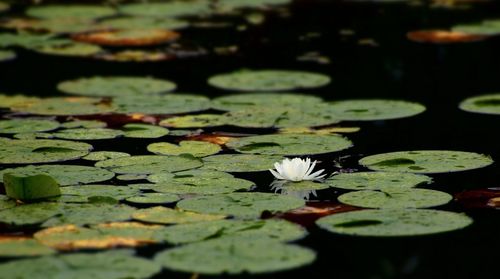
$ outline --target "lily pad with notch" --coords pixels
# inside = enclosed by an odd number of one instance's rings
[[[464,111],[476,113],[500,115],[500,94],[488,94],[479,96],[471,97],[464,100],[459,104],[459,108]]]
[[[183,194],[187,194],[210,195],[228,193],[239,191],[248,191],[256,185],[252,181],[231,177],[221,177],[209,179],[200,179],[189,177],[177,176],[179,177],[174,177],[168,182],[161,182],[151,187],[151,190],[162,193]]]
[[[12,134],[34,132],[44,132],[54,130],[60,126],[59,122],[53,120],[35,119],[11,119],[9,120],[0,120],[0,134]]]
[[[72,129],[68,129],[60,130],[51,134],[57,138],[73,140],[97,140],[112,139],[124,136],[124,132],[118,130],[106,128],[76,128]]]
[[[163,120],[158,124],[166,127],[181,128],[195,128],[210,127],[221,126],[225,125],[228,121],[224,115],[212,114],[199,114],[195,115],[190,115],[171,117]]]
[[[208,98],[200,95],[184,94],[168,94],[166,95],[136,96],[125,96],[113,100],[113,106],[117,112],[130,114],[133,113],[156,114],[177,114],[208,110],[210,106],[210,102]]]
[[[163,172],[175,172],[197,168],[202,166],[203,164],[201,160],[188,154],[189,155],[184,154],[179,156],[144,155],[116,158],[98,162],[94,166],[104,168],[112,171],[118,174],[149,174]]]
[[[290,93],[246,93],[242,94],[234,94],[218,97],[212,100],[212,108],[224,111],[235,111],[259,108],[273,108],[277,107],[282,108],[293,108],[297,109],[304,108],[308,108],[312,106],[323,102],[321,98],[315,96]]]
[[[80,158],[88,154],[92,150],[92,146],[87,143],[58,140],[48,140],[43,139],[39,140],[0,140],[0,164],[19,164],[42,163],[46,163],[73,160]]]
[[[204,165],[202,169],[207,170],[214,170],[226,172],[254,172],[267,171],[273,168],[275,162],[283,161],[283,157],[278,155],[266,155],[244,154],[224,154],[222,155],[217,155],[205,157],[203,159]]]
[[[161,206],[154,207],[140,210],[133,214],[132,218],[136,220],[149,223],[164,224],[179,224],[201,222],[205,222],[219,220],[224,219],[228,216],[219,214],[203,214],[175,209],[173,209]]]
[[[452,200],[452,196],[447,193],[439,191],[426,189],[386,189],[379,191],[367,190],[351,192],[340,195],[338,199],[341,203],[353,206],[368,208],[394,209],[413,208],[427,208],[434,207],[446,204]]]
[[[123,200],[130,197],[140,194],[140,192],[138,189],[132,188],[126,186],[104,185],[97,185],[93,184],[91,185],[73,186],[69,186],[61,188],[62,194],[66,196],[73,197],[72,202],[79,202],[84,203],[89,202],[90,198],[95,197],[106,197],[111,198],[117,201]]]
[[[127,153],[123,152],[109,151],[94,151],[96,152],[91,152],[87,155],[83,157],[82,158],[82,159],[90,161],[103,161],[105,160],[118,158],[125,157],[130,157],[131,155]]]
[[[196,157],[204,157],[215,154],[221,151],[221,147],[218,145],[213,143],[202,141],[194,141],[186,140],[180,142],[179,145],[174,144],[165,142],[161,142],[153,143],[147,146],[147,150],[153,153],[161,155],[173,155],[190,154]]]
[[[327,109],[333,118],[341,120],[356,121],[366,121],[383,120],[403,118],[410,117],[422,113],[426,110],[426,107],[418,103],[396,100],[363,99],[365,100],[349,100],[337,101],[329,103]]]
[[[121,129],[124,132],[124,136],[128,138],[159,138],[169,134],[169,130],[165,128],[153,125],[135,123],[131,123],[123,126]]]
[[[126,199],[126,201],[131,203],[138,204],[165,204],[172,203],[176,202],[181,199],[178,195],[167,193],[142,193],[142,194],[130,197]]]
[[[105,114],[114,110],[108,105],[102,102],[102,100],[98,98],[76,97],[72,97],[60,98],[54,97],[52,98],[47,98],[34,102],[22,103],[18,103],[10,107],[13,111],[33,114],[42,115],[64,116],[79,115],[88,115]]]
[[[356,172],[354,173],[342,173],[334,175],[325,180],[325,183],[333,187],[342,189],[351,190],[398,190],[410,188],[423,184],[428,184],[432,182],[432,178],[428,176],[409,173],[379,172]]]

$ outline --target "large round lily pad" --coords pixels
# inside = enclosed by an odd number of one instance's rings
[[[57,121],[49,120],[25,119],[14,119],[10,120],[0,120],[0,134],[11,134],[33,132],[39,132],[50,131],[58,128],[60,124]]]
[[[213,86],[228,90],[253,91],[281,91],[308,88],[314,88],[324,86],[330,82],[330,78],[325,75],[316,73],[282,70],[258,70],[254,71],[248,70],[234,72],[216,75],[209,78],[208,83]]]
[[[296,134],[279,134],[277,135],[264,135],[239,138],[229,141],[226,146],[242,153],[261,154],[266,154],[271,155],[275,154],[286,155],[304,155],[328,153],[342,150],[351,147],[352,145],[351,141],[343,137],[335,135],[318,135]]]
[[[176,114],[207,110],[210,106],[210,102],[208,98],[198,95],[183,94],[181,95],[170,94],[166,95],[136,96],[130,96],[114,99],[113,106],[117,112],[124,113],[163,114]]]
[[[145,155],[137,156],[124,157],[97,162],[94,166],[108,169],[119,174],[149,174],[163,172],[175,172],[197,168],[202,166],[203,164],[200,160],[194,157],[185,155],[177,156],[146,155]]]
[[[141,210],[140,210],[133,214],[133,219],[138,220],[143,222],[163,224],[178,224],[200,222],[220,220],[226,218],[226,215],[214,214],[203,214],[172,209],[166,207],[159,206]]]
[[[307,231],[299,225],[283,220],[277,220],[271,219],[269,220],[224,220],[186,224],[180,224],[168,227],[164,230],[165,240],[173,244],[180,244],[230,236],[244,236],[250,238],[257,239],[265,237],[276,240],[283,241],[293,241],[302,238],[307,235]]]
[[[165,128],[153,125],[134,123],[124,125],[120,130],[124,131],[124,136],[130,138],[159,138],[164,136],[168,134],[169,130]]]
[[[0,140],[0,164],[18,164],[45,163],[72,160],[80,158],[88,154],[92,150],[92,146],[86,143],[57,140]]]
[[[70,186],[61,188],[61,194],[66,195],[73,196],[75,202],[87,202],[89,198],[94,197],[108,197],[119,201],[139,194],[141,192],[137,189],[125,186],[103,185],[93,185],[75,186]]]
[[[156,255],[154,260],[158,263],[169,269],[192,273],[209,274],[213,275],[226,273],[233,274],[238,274],[247,272],[251,274],[286,270],[306,265],[311,263],[316,259],[316,254],[310,249],[266,239],[252,239],[250,242],[240,238],[228,239],[223,238],[190,244],[161,252]]]
[[[260,216],[264,210],[274,212],[291,210],[305,205],[304,201],[294,197],[267,193],[254,192],[250,193],[238,193],[222,194],[215,196],[201,196],[183,200],[176,205],[181,209],[203,213],[231,215],[244,218],[255,218]]]
[[[76,128],[74,129],[66,129],[62,130],[52,133],[53,136],[57,138],[73,140],[94,140],[113,139],[124,135],[123,131],[106,128]]]
[[[158,264],[143,258],[133,256],[132,251],[122,250],[114,250],[97,253],[85,253],[67,254],[41,257],[33,259],[27,259],[12,261],[6,263],[0,264],[0,274],[8,274],[10,278],[17,278],[21,279],[34,278],[57,278],[63,276],[66,278],[82,278],[105,279],[140,278],[148,278],[159,272],[161,268]]]
[[[113,110],[109,105],[101,102],[102,100],[98,98],[75,97],[59,98],[48,98],[40,100],[40,101],[24,103],[18,103],[10,108],[14,111],[42,115],[68,116],[71,115],[86,115],[101,114],[109,112]]]
[[[218,145],[213,143],[202,141],[181,141],[178,145],[170,143],[164,142],[153,143],[147,146],[148,151],[156,154],[165,155],[173,155],[190,154],[196,157],[204,157],[218,153],[222,148]]]
[[[409,173],[378,172],[377,172],[358,172],[354,173],[341,173],[330,177],[324,182],[332,187],[350,190],[378,190],[411,188],[424,183],[428,184],[432,182],[432,178],[424,175],[420,175]]]
[[[0,241],[0,257],[24,257],[41,256],[55,254],[56,252],[55,250],[49,247],[45,246],[41,244],[35,240],[26,238],[6,238],[1,240]]]
[[[109,7],[103,6],[81,5],[48,5],[44,6],[34,6],[27,9],[26,14],[33,17],[44,18],[73,18],[90,19],[94,19],[104,17],[111,16],[115,14],[115,10]]]
[[[383,171],[402,172],[425,173],[441,173],[462,171],[480,168],[490,165],[494,161],[489,157],[481,154],[459,151],[425,150],[419,151],[406,151],[387,153],[374,155],[362,158],[358,163],[373,170]]]
[[[210,179],[198,179],[190,177],[185,178],[181,177],[174,177],[171,181],[159,183],[150,189],[157,192],[179,194],[201,194],[205,195],[214,194],[229,193],[237,191],[248,191],[255,185],[252,181],[231,177],[229,178],[225,177],[221,177]]]
[[[266,171],[273,168],[274,163],[283,161],[283,157],[278,155],[263,155],[241,154],[225,154],[221,155],[216,155],[203,158],[204,165],[202,169],[213,170],[228,172],[253,172]]]
[[[328,106],[332,117],[339,120],[360,121],[381,120],[403,118],[413,116],[421,113],[426,110],[425,106],[418,103],[396,100],[372,100],[369,99],[365,100],[348,100],[332,102]]]
[[[472,97],[466,99],[460,103],[459,108],[465,111],[477,113],[490,114],[500,114],[500,94],[487,94],[489,95],[484,95]]]
[[[0,170],[0,182],[2,182],[3,174],[8,173],[24,176],[29,176],[43,174],[47,175],[55,179],[61,186],[81,184],[85,184],[104,181],[108,180],[114,177],[114,173],[104,169],[89,166],[67,165],[31,165],[17,168],[11,168]]]
[[[322,103],[322,99],[315,96],[290,93],[247,93],[243,94],[235,94],[218,97],[212,100],[212,108],[224,111],[234,111],[259,108],[274,108],[278,107],[289,108],[298,108],[309,107],[313,105]]]
[[[60,205],[55,203],[40,202],[38,203],[20,205],[6,209],[0,211],[0,222],[12,226],[27,226],[36,225],[40,224],[53,217],[59,214],[61,209]]]
[[[173,90],[177,87],[174,83],[166,80],[155,79],[150,77],[128,77],[114,76],[108,77],[94,76],[96,77],[82,78],[74,80],[65,81],[58,84],[57,88],[62,92],[71,94],[88,96],[107,97],[118,97],[126,95],[143,95],[165,93]]]
[[[452,196],[447,193],[439,191],[424,189],[386,189],[388,190],[376,191],[368,190],[345,193],[338,197],[339,202],[346,204],[359,207],[372,208],[394,209],[403,208],[426,208],[438,206],[446,204],[452,199]]]
[[[205,170],[197,169],[173,173],[158,173],[152,174],[147,177],[147,180],[154,183],[174,183],[177,181],[190,184],[202,181],[206,181],[222,179],[234,178],[234,176],[228,173],[220,171]]]
[[[406,236],[414,236],[440,233],[462,229],[472,224],[473,220],[464,214],[444,211],[425,209],[384,209],[382,210],[366,210],[343,213],[336,214],[321,218],[316,222],[320,227],[334,233],[363,236],[391,237]]]
[[[175,17],[192,16],[196,16],[204,14],[208,14],[210,11],[209,1],[204,0],[184,1],[177,1],[171,1],[164,3],[134,3],[122,5],[119,7],[119,11],[124,14],[137,16],[154,17],[164,18],[166,17],[171,18]]]

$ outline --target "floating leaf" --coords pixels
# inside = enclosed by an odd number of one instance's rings
[[[122,174],[124,175],[120,175],[116,176],[116,179],[124,181],[139,180],[143,180],[147,179],[148,175],[142,174]]]
[[[12,60],[16,58],[17,56],[17,54],[13,51],[5,50],[1,50],[0,53],[0,62]]]
[[[103,46],[118,47],[143,47],[154,46],[172,42],[176,40],[180,37],[179,33],[173,31],[162,29],[123,29],[119,30],[106,30],[75,34],[71,37],[75,41],[92,44]]]
[[[287,242],[300,239],[307,235],[307,231],[300,226],[284,220],[272,219],[268,220],[224,220],[186,224],[180,224],[167,227],[164,232],[165,240],[173,244],[181,244],[231,236],[243,236],[252,239],[269,238],[275,240]]]
[[[71,94],[98,97],[120,97],[126,95],[143,95],[165,93],[173,90],[177,87],[172,81],[156,79],[149,77],[135,77],[109,76],[107,77],[95,76],[92,77],[66,81],[59,83],[57,87],[62,92]]]
[[[2,182],[1,178],[5,173],[9,173],[17,175],[31,176],[32,175],[44,174],[54,178],[58,183],[59,185],[63,186],[80,184],[84,184],[105,181],[113,178],[114,174],[107,170],[88,166],[68,165],[30,165],[22,167],[4,169],[0,171],[0,182]]]
[[[3,108],[7,108],[18,105],[23,104],[27,104],[37,102],[41,100],[37,97],[27,96],[18,94],[14,95],[10,95],[0,94],[0,107]]]
[[[114,18],[101,20],[98,24],[106,29],[164,29],[173,30],[185,28],[189,26],[189,22],[183,20],[170,18],[163,18],[141,17],[122,17],[118,18]]]
[[[29,48],[32,50],[41,53],[50,55],[71,56],[89,56],[97,54],[103,51],[103,49],[96,45],[82,43],[78,43],[69,41],[60,41],[62,42],[35,46]]]
[[[0,222],[8,225],[15,226],[25,226],[41,224],[52,217],[60,214],[60,205],[53,203],[43,202],[41,203],[37,203],[21,205],[6,209],[0,211]]]
[[[148,278],[159,272],[161,268],[159,265],[149,260],[139,257],[135,257],[131,251],[123,250],[114,250],[97,253],[85,253],[65,254],[53,256],[48,256],[31,259],[18,260],[0,264],[0,274],[8,274],[13,278],[32,278],[40,275],[46,278],[56,278],[63,275],[66,278],[82,278],[105,279],[140,278]]]
[[[232,177],[228,178],[227,177],[205,178],[200,179],[196,177],[187,177],[177,176],[179,177],[174,177],[168,182],[163,182],[151,187],[151,189],[157,192],[179,194],[193,194],[208,195],[234,192],[239,191],[247,191],[256,185],[251,181]]]
[[[500,94],[487,94],[489,95],[484,95],[472,97],[466,99],[460,103],[459,108],[465,111],[476,113],[491,114],[500,114]]]
[[[162,126],[178,128],[188,128],[209,127],[220,126],[224,125],[228,122],[224,115],[208,114],[199,114],[197,115],[190,115],[175,117],[168,118],[163,120],[159,123]]]
[[[267,193],[251,192],[253,193],[236,193],[222,194],[215,196],[200,196],[180,201],[177,205],[180,209],[203,213],[231,215],[244,218],[256,218],[260,216],[264,210],[274,212],[285,211],[300,207],[305,204],[303,200],[294,197]]]
[[[422,105],[418,103],[396,100],[345,100],[343,101],[339,101],[333,102],[328,105],[331,116],[333,118],[341,120],[356,121],[363,121],[382,120],[402,118],[413,116],[423,112],[427,109]]]
[[[37,241],[32,239],[26,238],[7,238],[0,240],[0,257],[24,257],[41,256],[55,254],[56,251],[48,247],[41,244]]]
[[[0,120],[0,134],[12,134],[32,132],[41,132],[54,130],[58,128],[60,124],[56,121],[50,120],[25,119],[24,119],[14,119],[10,120]]]
[[[99,151],[95,152],[91,152],[87,155],[82,158],[82,159],[92,161],[102,161],[106,160],[111,159],[126,157],[130,157],[130,154],[122,152],[108,151]]]
[[[373,170],[384,171],[422,173],[441,173],[462,171],[480,168],[487,166],[493,163],[492,159],[484,155],[469,152],[457,151],[424,150],[422,151],[406,151],[396,152],[374,155],[362,158],[358,163]]]
[[[18,175],[7,172],[3,174],[3,182],[5,187],[6,195],[12,199],[24,201],[30,201],[53,197],[60,196],[61,194],[58,183],[50,176],[43,174],[28,176]]]
[[[127,124],[122,127],[122,131],[124,131],[124,136],[130,138],[159,138],[164,136],[168,134],[169,130],[165,128],[152,125],[130,123],[132,124]]]
[[[446,204],[452,199],[452,196],[444,192],[425,189],[385,189],[381,191],[376,191],[368,190],[351,192],[340,195],[337,199],[342,203],[358,207],[391,209],[408,208],[426,208],[438,206]]]
[[[109,7],[104,6],[82,5],[47,5],[43,6],[32,6],[27,9],[26,14],[33,17],[42,18],[72,18],[91,19],[95,19],[103,17],[111,16],[115,14],[115,10]]]
[[[224,238],[189,244],[161,252],[156,255],[154,260],[165,267],[173,270],[193,273],[208,274],[212,275],[225,273],[236,274],[247,272],[251,274],[278,271],[296,268],[312,263],[316,259],[316,254],[312,250],[294,245],[284,244],[278,241],[266,239],[253,239],[247,242],[245,238],[224,239]]]
[[[459,32],[467,34],[485,36],[495,36],[500,35],[500,26],[498,26],[491,24],[477,23],[475,24],[461,24],[453,26],[452,29],[453,32]]]
[[[6,196],[4,195],[0,195],[0,210],[11,208],[16,206],[16,202],[15,201],[10,199]]]
[[[147,146],[148,151],[156,154],[163,155],[173,155],[190,154],[196,157],[204,157],[218,153],[222,149],[219,145],[208,142],[200,141],[182,141],[177,145],[165,142],[153,143]]]
[[[216,9],[223,11],[230,11],[235,9],[262,8],[269,8],[270,6],[281,5],[289,4],[292,0],[221,0],[216,3]]]
[[[208,83],[213,86],[228,90],[251,91],[282,91],[307,88],[314,88],[323,86],[331,82],[328,76],[322,74],[306,72],[281,70],[261,70],[255,71],[245,70],[216,75],[209,78]]]
[[[432,178],[424,175],[418,175],[410,173],[373,172],[358,172],[356,173],[343,173],[337,174],[328,178],[325,183],[333,187],[350,190],[393,190],[411,188],[424,183],[428,184],[432,182]]]
[[[181,95],[169,94],[160,96],[153,95],[149,96],[129,96],[118,98],[113,101],[113,105],[117,112],[124,113],[163,114],[176,114],[207,110],[210,106],[210,102],[208,98],[198,95],[193,95],[185,94]]]
[[[76,97],[69,98],[47,98],[36,102],[24,103],[18,103],[10,108],[14,111],[42,115],[68,116],[71,115],[86,115],[101,114],[113,111],[108,105],[101,103],[101,99],[96,98]]]
[[[308,108],[314,105],[322,103],[322,99],[315,96],[290,93],[246,93],[244,94],[235,94],[218,97],[212,100],[212,108],[224,111],[235,111],[259,108],[277,108],[275,107],[284,108]]]
[[[240,154],[226,154],[220,155],[211,156],[203,158],[204,165],[202,169],[222,171],[227,172],[252,172],[267,171],[273,168],[275,162],[282,161],[284,157],[276,155],[262,155]]]
[[[66,129],[62,130],[52,133],[54,137],[58,138],[74,140],[96,140],[111,139],[123,136],[124,135],[123,131],[105,128],[75,128],[73,129]]]
[[[318,135],[296,134],[277,134],[275,135],[264,135],[239,138],[230,141],[225,145],[242,153],[261,154],[267,154],[272,155],[276,154],[287,155],[305,155],[326,153],[338,151],[351,147],[352,143],[348,140],[340,136],[334,135]]]
[[[112,171],[119,174],[147,174],[165,172],[174,172],[198,168],[204,164],[197,158],[190,156],[171,156],[149,155],[143,155],[141,156],[134,156],[105,160],[96,163],[96,167],[101,167]]]
[[[116,200],[122,200],[139,194],[139,190],[125,186],[103,185],[86,185],[82,186],[68,186],[61,189],[62,194],[71,196],[75,197],[73,202],[88,202],[89,198],[94,197],[108,197],[112,198]]]
[[[226,218],[226,215],[214,214],[201,214],[193,212],[183,211],[160,206],[150,208],[141,210],[140,210],[133,214],[132,218],[143,222],[163,224],[179,224],[199,222],[219,220]]]
[[[66,122],[61,124],[61,127],[68,129],[79,128],[89,128],[87,129],[94,128],[104,128],[108,125],[106,123],[98,120],[74,120],[72,121]]]
[[[177,202],[180,198],[180,197],[174,194],[164,193],[144,193],[140,195],[127,198],[126,201],[137,204],[164,204]]]
[[[129,220],[134,212],[136,212],[135,208],[126,205],[116,204],[94,203],[67,203],[60,205],[60,212],[63,215],[54,217],[44,223],[43,226],[48,227],[70,224],[80,225],[95,224],[116,221],[122,221]]]
[[[53,35],[40,35],[25,33],[16,34],[8,33],[0,34],[0,47],[4,48],[7,47],[16,47],[14,46],[30,48],[30,47],[47,44],[53,37]]]
[[[203,181],[207,181],[220,179],[235,178],[230,174],[225,172],[219,171],[205,170],[196,169],[174,173],[161,173],[153,174],[149,175],[147,179],[151,182],[156,183],[172,183],[176,181],[182,181],[189,184],[198,182]]]
[[[210,9],[209,2],[204,0],[196,0],[192,1],[172,1],[165,3],[135,3],[127,4],[119,6],[119,11],[124,14],[137,16],[167,18],[190,16],[197,16],[210,13]]]
[[[79,142],[74,142],[59,140],[9,140],[5,141],[0,140],[0,164],[18,164],[41,163],[47,163],[52,162],[65,161],[79,158],[87,155],[92,148],[92,146],[88,144]]]
[[[425,209],[385,209],[381,210],[366,210],[335,214],[320,219],[316,222],[318,226],[333,233],[363,236],[390,237],[411,236],[433,234],[440,233],[462,229],[472,224],[473,220],[464,214],[444,211]]]

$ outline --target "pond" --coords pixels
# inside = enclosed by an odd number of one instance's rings
[[[500,118],[500,57],[497,53],[500,30],[499,4],[493,1],[269,0],[84,1],[80,4],[66,1],[9,1],[0,2],[0,189],[0,278],[289,278],[293,276],[315,278],[483,278],[495,276],[496,253],[499,249],[500,187],[499,182],[500,134],[497,129]]]

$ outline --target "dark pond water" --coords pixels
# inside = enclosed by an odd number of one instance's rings
[[[339,170],[331,167],[334,160],[339,160],[343,168],[362,169],[356,161],[364,155],[403,150],[434,149],[462,150],[488,154],[494,159],[500,160],[500,119],[496,116],[466,113],[456,108],[459,102],[469,96],[500,91],[500,39],[492,38],[481,42],[441,45],[409,42],[404,35],[410,30],[437,28],[448,28],[454,24],[472,22],[500,15],[500,5],[493,2],[473,4],[471,9],[432,8],[430,2],[415,6],[402,3],[385,4],[304,0],[290,6],[290,16],[284,17],[276,12],[269,13],[264,24],[250,27],[243,33],[232,28],[210,29],[190,29],[182,32],[186,42],[209,50],[219,46],[238,45],[240,50],[234,55],[221,56],[210,53],[204,56],[153,63],[116,63],[87,59],[46,56],[20,49],[16,60],[0,64],[0,92],[45,96],[57,94],[55,86],[59,81],[92,75],[146,75],[173,80],[178,84],[178,92],[192,92],[214,97],[225,92],[206,86],[206,78],[214,74],[244,68],[260,69],[273,68],[305,70],[328,74],[334,81],[322,89],[304,91],[328,99],[377,98],[390,98],[416,101],[426,105],[428,111],[415,117],[398,120],[367,122],[342,122],[345,127],[361,127],[361,132],[349,135],[355,146],[343,152],[317,157],[329,171]],[[494,256],[500,251],[500,213],[494,209],[471,209],[452,201],[441,209],[464,212],[473,217],[475,224],[462,231],[432,236],[408,238],[365,238],[334,235],[309,226],[310,236],[299,242],[319,252],[318,260],[310,266],[289,272],[252,276],[258,278],[288,278],[292,276],[309,278],[496,278],[498,257]],[[455,194],[467,189],[477,189],[500,186],[500,170],[497,163],[486,168],[459,173],[433,175],[435,182],[427,188],[440,189]],[[92,142],[102,150],[114,150],[137,154],[145,152],[146,142],[134,140]],[[318,52],[332,61],[328,64],[296,60],[306,52]],[[263,189],[272,181],[271,174],[263,173],[259,177],[243,175],[242,177],[253,180]],[[334,201],[340,192],[331,189],[319,191],[317,200]],[[189,275],[165,271],[157,278],[188,278]],[[142,254],[148,256],[164,247],[138,249]],[[240,22],[240,18],[220,17],[221,21]],[[346,36],[346,30],[353,30],[354,34]]]

